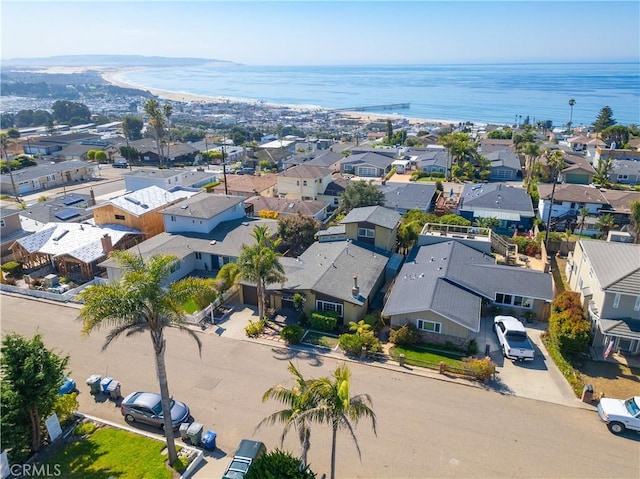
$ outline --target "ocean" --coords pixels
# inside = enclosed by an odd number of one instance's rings
[[[551,120],[554,126],[564,126],[572,119],[573,127],[592,124],[604,106],[610,106],[619,125],[640,124],[640,63],[523,63],[517,64],[354,66],[247,66],[243,65],[166,68],[147,68],[120,72],[115,78],[137,86],[250,102],[319,107],[330,109],[350,109],[367,106],[410,104],[408,108],[395,107],[371,109],[372,113],[397,114],[404,117],[479,123],[510,124],[524,121],[528,117],[531,122]],[[575,102],[572,112],[568,101],[573,98]]]

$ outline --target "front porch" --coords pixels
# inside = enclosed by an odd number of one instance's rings
[[[640,368],[640,354],[632,354],[627,352],[615,350],[610,353],[607,358],[605,355],[606,348],[602,346],[590,346],[589,353],[592,360],[607,362],[615,364],[622,364],[632,368]]]

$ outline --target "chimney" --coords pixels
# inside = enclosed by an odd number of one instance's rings
[[[105,234],[101,239],[102,246],[103,248],[103,252],[108,255],[113,249],[113,246],[111,238],[109,234]]]
[[[359,294],[358,277],[359,276],[355,275],[354,274],[353,279],[352,295],[354,298],[358,298],[359,296]]]
[[[90,194],[89,206],[95,206],[96,204],[95,196],[94,192],[92,188],[91,187],[89,192]]]

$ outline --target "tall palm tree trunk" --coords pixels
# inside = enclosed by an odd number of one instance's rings
[[[331,461],[331,476],[330,474],[331,479],[335,479],[335,474],[336,454],[336,450],[337,434],[338,426],[337,424],[333,424],[332,431],[332,438]]]
[[[34,407],[29,414],[31,424],[32,432],[32,436],[31,447],[34,452],[39,450],[41,445],[41,434],[40,419],[37,407]]]
[[[161,331],[154,333],[152,330],[151,334],[154,345],[156,364],[157,375],[160,389],[162,407],[164,419],[164,431],[166,439],[168,455],[168,461],[171,466],[177,459],[177,453],[175,445],[175,441],[171,417],[170,396],[164,356],[166,344]]]
[[[308,456],[308,452],[310,448],[310,430],[303,422],[299,427],[298,432],[301,445],[301,469],[304,469],[307,465]]]

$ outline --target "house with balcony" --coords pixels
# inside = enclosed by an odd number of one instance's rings
[[[279,198],[258,196],[253,196],[245,200],[245,204],[247,209],[247,216],[263,217],[264,214],[276,214],[278,219],[283,217],[299,215],[315,219],[321,222],[327,218],[327,210],[328,206],[325,202],[311,200],[305,201],[294,199]]]
[[[575,221],[581,209],[586,207],[588,210],[588,214],[596,216],[611,211],[611,206],[604,193],[599,189],[592,186],[562,183],[564,184],[557,184],[555,190],[553,204],[551,204],[551,197],[553,190],[553,184],[538,184],[538,190],[539,194],[538,213],[541,219],[546,222],[550,219],[552,223],[558,224],[564,222],[570,222]]]
[[[502,313],[521,318],[531,314],[542,319],[547,317],[550,303],[554,297],[553,282],[550,274],[534,270],[496,264],[495,257],[455,240],[449,240],[422,246],[412,252],[396,277],[384,305],[382,315],[394,329],[409,322],[418,328],[424,341],[441,344],[450,343],[465,348],[473,338],[480,342],[481,321],[492,321],[491,307],[501,308]]]
[[[385,251],[390,253],[395,251],[396,246],[397,232],[401,218],[401,214],[392,209],[381,206],[372,206],[368,207],[354,208],[340,221],[340,225],[344,225],[346,238],[362,244],[368,245],[378,251]]]
[[[579,292],[592,325],[592,345],[599,357],[611,345],[612,350],[623,354],[640,355],[640,245],[615,242],[608,242],[583,239],[577,242],[573,253],[569,255],[565,271],[569,285],[573,291]]]
[[[280,198],[304,200],[317,200],[320,195],[322,195],[329,184],[332,180],[332,170],[324,167],[302,164],[288,169],[282,172],[277,175],[277,193]]]

